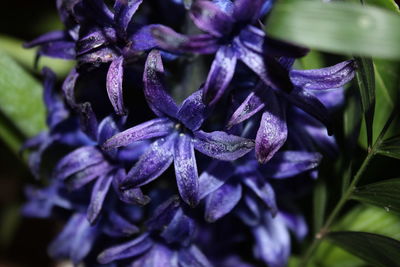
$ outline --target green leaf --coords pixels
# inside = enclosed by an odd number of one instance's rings
[[[400,136],[394,136],[383,141],[381,145],[379,147],[377,151],[377,153],[382,155],[398,159],[400,159]]]
[[[392,211],[400,214],[400,179],[390,179],[384,181],[363,186],[356,189],[352,195],[352,199],[353,199],[370,204],[382,207],[387,211]]]
[[[345,249],[351,253],[363,259],[370,264],[377,266],[381,266],[385,267],[390,266],[400,266],[400,242],[394,239],[381,235],[371,233],[363,232],[341,231],[339,232],[332,232],[327,235],[328,239],[337,245]]]
[[[271,13],[266,25],[266,30],[272,37],[329,52],[362,56],[383,58],[400,59],[400,50],[398,45],[400,42],[400,17],[393,12],[370,6],[366,8],[358,4],[353,3],[339,2],[326,3],[315,1],[301,1],[285,0],[277,3]]]
[[[24,67],[29,70],[33,72],[40,73],[41,69],[45,66],[49,67],[56,73],[58,77],[62,77],[66,76],[74,64],[74,61],[69,61],[60,59],[56,59],[45,57],[41,57],[37,69],[34,69],[34,63],[37,49],[24,49],[22,46],[24,41],[14,38],[0,35],[0,50],[4,51],[15,60]]]
[[[365,1],[368,5],[372,5],[384,8],[395,12],[400,13],[399,7],[398,6],[394,0],[367,0]]]
[[[356,74],[361,100],[364,117],[366,126],[367,140],[368,147],[371,148],[372,144],[373,132],[373,122],[375,107],[375,76],[374,67],[372,59],[368,58],[359,58],[355,58],[358,68]]]
[[[362,231],[373,232],[378,234],[390,236],[398,240],[400,239],[400,225],[398,222],[398,216],[393,213],[388,213],[383,209],[372,206],[368,206],[360,204],[348,212],[338,223],[333,226],[333,230],[339,230],[344,229],[352,231]],[[323,240],[320,246],[314,255],[313,261],[317,267],[358,267],[365,266],[364,262],[341,248],[334,245],[326,240]]]
[[[314,204],[314,226],[313,224],[314,229],[314,233],[317,233],[321,227],[323,223],[325,215],[326,202],[327,198],[327,192],[326,183],[321,179],[320,178],[314,189],[313,206]]]
[[[0,50],[0,130],[0,137],[15,151],[18,149],[24,137],[30,137],[35,135],[45,128],[45,110],[42,99],[42,85],[37,81],[4,52]]]

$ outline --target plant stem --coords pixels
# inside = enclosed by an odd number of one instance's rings
[[[305,267],[310,259],[313,253],[317,248],[325,236],[329,231],[330,227],[342,209],[344,205],[349,199],[352,194],[356,188],[357,184],[361,178],[367,167],[372,159],[375,155],[377,150],[381,144],[384,137],[388,129],[395,117],[397,112],[397,107],[392,112],[390,116],[377,139],[376,140],[371,149],[368,149],[368,153],[362,164],[358,170],[349,186],[338,202],[326,221],[325,223],[315,237],[312,243],[306,252],[304,256],[300,262],[299,267]]]

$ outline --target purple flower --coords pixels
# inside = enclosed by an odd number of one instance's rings
[[[156,138],[149,148],[129,172],[120,186],[124,189],[145,185],[158,177],[174,162],[176,177],[179,191],[184,201],[190,205],[195,206],[199,200],[198,191],[199,183],[194,149],[208,156],[222,160],[234,160],[246,154],[252,149],[254,144],[251,140],[218,131],[209,133],[198,130],[207,116],[208,111],[202,100],[201,91],[197,91],[190,96],[178,107],[171,97],[167,94],[163,82],[163,68],[160,53],[153,50],[149,55],[146,63],[144,75],[145,97],[150,107],[159,118],[140,124],[114,136],[103,145],[104,150],[120,147],[138,141]]]
[[[318,92],[336,88],[337,91],[341,91],[340,87],[347,83],[354,77],[355,71],[355,66],[353,61],[346,61],[327,68],[312,70],[291,70],[289,73],[291,80],[295,87],[290,94],[282,93],[280,94],[260,81],[258,84],[233,114],[228,123],[227,127],[229,128],[246,120],[261,111],[263,112],[259,128],[257,133],[255,150],[257,158],[261,163],[265,163],[270,160],[273,156],[283,145],[287,138],[288,132],[286,119],[287,107],[287,103],[293,104],[306,112],[327,126],[329,131],[331,127],[329,112],[324,105],[318,98]],[[335,100],[325,96],[326,105]],[[320,131],[325,131],[322,127]]]

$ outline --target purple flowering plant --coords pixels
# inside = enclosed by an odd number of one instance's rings
[[[378,153],[399,159],[399,136],[386,137],[398,129],[396,100],[392,101],[390,117],[375,109],[374,63],[367,57],[341,57],[326,54],[324,64],[309,64],[318,52],[307,47],[308,43],[299,39],[268,33],[269,20],[274,33],[278,12],[285,13],[285,4],[272,0],[55,0],[63,29],[46,33],[24,44],[24,48],[36,48],[35,66],[48,57],[74,62],[67,75],[58,75],[48,66],[41,70],[47,130],[26,140],[20,149],[36,181],[25,188],[25,202],[21,209],[25,217],[56,219],[64,224],[49,246],[48,253],[55,261],[67,260],[76,266],[206,267],[211,266],[329,266],[323,255],[330,253],[324,240],[328,239],[371,264],[379,266],[396,266],[400,244],[397,240],[371,233],[334,231],[345,204],[351,198],[398,211],[397,201],[400,182],[395,179],[360,187],[358,183],[371,159]],[[386,116],[381,128],[372,123],[374,116]],[[342,194],[338,189],[335,175],[343,176]],[[358,150],[367,150],[365,160],[360,164]],[[380,65],[375,61],[376,78],[386,83],[379,75]],[[368,242],[381,245],[376,248],[367,247]],[[386,93],[393,97],[387,82]],[[388,254],[386,259],[380,253],[386,249]],[[336,4],[324,3],[328,9]],[[340,116],[344,116],[344,128],[341,124]],[[333,211],[325,216],[328,207]]]

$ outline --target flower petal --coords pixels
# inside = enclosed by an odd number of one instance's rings
[[[113,116],[107,116],[107,117],[103,119],[100,123],[98,127],[97,142],[99,145],[103,144],[106,140],[110,138],[119,132],[118,126],[112,117]]]
[[[243,181],[246,186],[252,190],[254,194],[262,200],[267,206],[270,210],[270,212],[274,215],[276,215],[277,211],[277,206],[276,202],[275,193],[271,185],[264,179],[260,175],[257,175],[253,176],[248,176],[244,177]]]
[[[178,264],[177,253],[166,246],[156,243],[151,249],[151,250],[144,255],[134,261],[131,267],[145,267],[143,266],[150,267],[178,267]]]
[[[231,81],[234,74],[237,60],[235,50],[228,46],[223,46],[219,48],[216,54],[210,70],[205,84],[203,90],[203,98],[206,103],[215,104],[223,95],[228,86]]]
[[[197,205],[199,201],[199,185],[196,160],[194,153],[194,146],[192,140],[192,138],[185,134],[180,134],[176,141],[174,149],[174,164],[177,183],[180,194],[183,200],[189,205],[193,207]]]
[[[126,31],[130,21],[131,21],[132,17],[136,12],[143,0],[116,0],[114,6],[114,20],[117,24],[124,31]]]
[[[225,132],[220,131],[216,131],[208,133],[201,131],[197,131],[194,133],[195,137],[194,145],[197,150],[206,155],[217,159],[229,161],[235,160],[241,157],[247,153],[254,148],[254,141],[252,140],[233,135],[228,134]]]
[[[199,190],[200,200],[220,187],[231,177],[233,176],[235,168],[230,162],[214,160],[209,166],[206,171],[201,174],[199,178]]]
[[[179,243],[185,246],[189,244],[195,232],[195,223],[193,219],[184,214],[183,209],[179,208],[172,219],[167,226],[165,226],[160,235],[165,241],[165,242],[169,244],[174,243]]]
[[[144,83],[144,93],[147,101],[150,107],[156,115],[161,117],[166,115],[171,117],[175,117],[178,110],[178,108],[171,96],[167,94],[164,83],[164,69],[161,58],[160,52],[156,50],[152,50],[149,54],[147,58],[145,66],[143,79]]]
[[[176,134],[172,134],[164,138],[159,139],[151,144],[147,151],[141,156],[139,160],[129,172],[124,180],[119,187],[123,190],[128,189],[132,187],[138,187],[146,184],[152,181],[160,176],[171,164],[173,160],[173,148],[175,141],[177,137]]]
[[[93,225],[98,218],[100,214],[102,207],[112,182],[112,177],[109,176],[111,175],[101,175],[97,180],[92,190],[91,198],[90,203],[88,207],[87,214],[87,218],[89,222]]]
[[[115,43],[117,42],[117,38],[115,29],[110,27],[105,27],[100,29],[96,28],[95,29],[79,39],[76,43],[76,52],[78,56],[92,51],[104,45],[106,45],[110,43]]]
[[[140,229],[129,221],[116,212],[114,211],[109,211],[108,214],[107,218],[107,222],[103,227],[103,231],[108,235],[112,237],[123,237],[132,235],[140,232]]]
[[[278,179],[287,178],[295,176],[302,173],[316,168],[319,164],[322,158],[321,154],[317,153],[308,152],[300,151],[285,151],[276,153],[274,157],[265,165],[261,166],[264,175],[271,178]]]
[[[122,85],[123,81],[123,77],[124,67],[123,69],[124,58],[121,56],[116,59],[112,61],[108,70],[106,86],[107,86],[107,93],[111,103],[112,104],[117,115],[126,115],[127,111],[124,104],[123,97],[123,87]]]
[[[280,104],[281,100],[277,98],[275,94],[272,90],[268,90],[268,103],[266,103],[266,108],[262,116],[260,126],[257,132],[255,149],[257,158],[260,163],[265,163],[271,159],[274,155],[283,145],[286,141],[288,132],[287,133],[286,114],[286,108]]]
[[[114,49],[106,46],[107,47],[100,47],[100,48],[90,52],[91,53],[87,53],[77,56],[78,63],[82,64],[86,63],[98,65],[103,63],[107,63],[112,62],[112,61],[117,59],[120,55],[120,53]]]
[[[93,110],[91,105],[88,101],[84,103],[80,103],[75,106],[77,113],[78,111],[79,117],[80,125],[83,132],[87,134],[92,140],[96,140],[97,136],[98,123],[97,120],[96,115]]]
[[[80,171],[66,178],[66,183],[67,187],[71,190],[75,190],[79,189],[93,180],[98,177],[103,175],[103,174],[108,172],[114,168],[108,164],[110,163],[106,162],[101,162],[101,163],[94,165],[92,165],[83,170]]]
[[[177,114],[177,118],[188,128],[193,131],[198,130],[206,118],[207,114],[207,110],[205,105],[202,100],[202,90],[198,90],[184,100]]]
[[[200,251],[198,247],[194,245],[189,246],[191,247],[185,247],[181,248],[178,255],[179,261],[179,266],[182,267],[210,267],[212,266],[204,254]]]
[[[133,257],[140,255],[144,253],[150,249],[153,245],[153,241],[149,238],[148,234],[143,234],[131,241],[127,242],[123,244],[114,246],[105,250],[98,255],[97,260],[102,264],[106,264],[111,262],[117,260]]]
[[[320,90],[336,88],[341,87],[354,78],[356,66],[354,60],[348,60],[327,68],[308,70],[292,70],[290,73],[290,77],[293,83],[297,86],[305,89]]]
[[[265,86],[261,81],[254,90],[255,91],[251,92],[241,105],[237,108],[227,124],[227,128],[230,129],[231,127],[244,121],[251,117],[265,107],[265,102],[270,101],[265,98],[266,93]]]
[[[75,108],[76,104],[77,104],[75,98],[75,87],[79,74],[75,68],[73,68],[68,75],[63,83],[62,88],[65,100],[70,107]]]
[[[174,127],[174,123],[170,119],[166,118],[158,118],[143,123],[128,129],[122,132],[115,135],[109,139],[103,144],[102,149],[107,150],[114,149],[122,146],[126,146],[134,142],[153,138],[157,137],[161,137],[171,133]]]
[[[144,206],[145,205],[149,203],[151,199],[147,196],[143,194],[142,190],[139,188],[135,188],[123,189],[119,186],[124,180],[126,176],[126,172],[125,169],[121,168],[114,174],[113,185],[115,191],[116,191],[118,196],[121,201],[130,204],[136,204]]]
[[[75,150],[63,157],[57,165],[53,173],[54,179],[64,179],[73,174],[91,166],[99,163],[105,160],[102,154],[96,147],[90,146],[85,146]]]
[[[237,204],[241,198],[242,194],[242,186],[238,183],[230,183],[228,182],[223,185],[213,192],[208,195],[206,203],[205,212],[205,219],[209,222],[214,222],[229,213]]]
[[[193,21],[200,29],[213,35],[219,37],[221,37],[230,33],[232,29],[234,21],[233,21],[232,17],[220,9],[219,6],[212,2],[208,1],[198,0],[191,6],[190,15]]]

